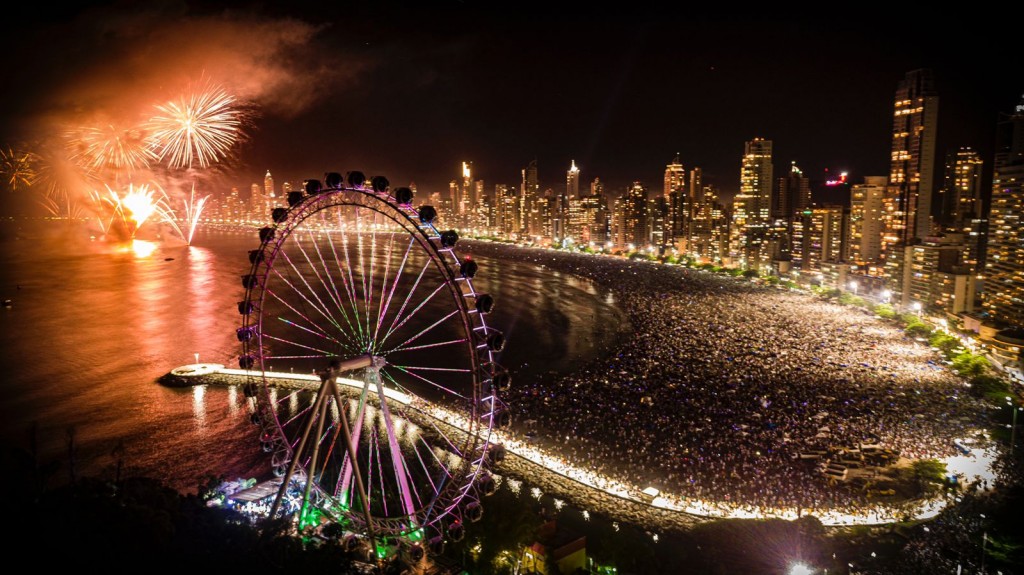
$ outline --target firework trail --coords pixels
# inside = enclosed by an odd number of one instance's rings
[[[224,158],[239,138],[244,114],[236,106],[236,99],[221,87],[215,87],[184,95],[178,99],[156,106],[157,113],[146,124],[149,146],[160,162],[166,161],[171,168],[192,168],[195,164],[204,169]]]
[[[185,223],[186,233],[182,236],[190,246],[201,215],[206,203],[210,196],[207,195],[197,199],[195,192],[195,184],[193,183],[189,199],[185,203],[184,211],[185,215]]]

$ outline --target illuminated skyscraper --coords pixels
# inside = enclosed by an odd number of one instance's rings
[[[771,255],[764,252],[767,229],[770,217],[771,195],[773,184],[772,141],[761,138],[756,138],[745,143],[745,150],[741,167],[740,193],[734,197],[731,235],[734,241],[730,251],[739,264],[745,267],[758,268],[767,263]]]
[[[617,231],[616,244],[621,247],[627,248],[631,246],[635,249],[641,249],[647,246],[650,242],[648,223],[648,203],[647,192],[641,182],[637,181],[633,183],[619,200],[616,216],[617,224]]]
[[[685,190],[686,184],[686,172],[680,160],[680,156],[677,154],[671,163],[666,166],[664,177],[664,192],[663,197],[668,199],[673,191]]]
[[[272,176],[270,171],[268,170],[265,176],[264,181],[264,192],[265,196],[269,198],[273,198],[275,194],[274,180]]]
[[[943,226],[961,232],[965,224],[973,218],[982,217],[981,179],[983,162],[977,153],[968,147],[947,153],[943,183],[940,193],[941,200],[933,207],[938,208],[938,220]]]
[[[821,262],[837,263],[846,261],[846,235],[849,215],[842,205],[826,205],[821,207],[807,208],[794,219],[793,244],[793,265],[799,267],[802,272],[821,270]]]
[[[575,165],[574,159],[570,168],[567,172],[567,179],[566,194],[568,199],[577,199],[581,197],[580,195],[579,180],[580,170]]]
[[[983,297],[983,306],[993,319],[1019,327],[1024,326],[1024,231],[1020,230],[1024,222],[1024,98],[1013,114],[1005,117],[997,126],[997,138],[990,210]]]
[[[931,70],[919,69],[907,73],[898,85],[895,96],[889,181],[884,200],[882,250],[889,286],[897,301],[904,307],[909,303],[908,294],[904,287],[908,280],[909,269],[903,265],[907,247],[928,236],[931,231],[931,201],[933,193],[934,161],[938,114],[938,99]]]
[[[883,200],[885,193],[887,180],[886,176],[866,176],[863,184],[852,185],[850,203],[850,233],[849,241],[850,261],[859,264],[873,263],[879,260],[881,252],[882,220]]]
[[[794,162],[792,162],[790,172],[785,176],[778,179],[778,185],[772,197],[771,204],[771,218],[778,219],[791,220],[793,216],[811,205],[811,197],[810,182]]]
[[[520,215],[519,219],[522,232],[529,235],[537,235],[541,233],[541,223],[537,215],[538,211],[537,202],[539,198],[539,187],[537,161],[533,160],[522,171],[522,179],[520,191]]]
[[[657,237],[655,243],[660,246],[668,246],[676,244],[676,239],[683,240],[691,218],[691,206],[687,189],[687,175],[678,155],[667,165],[664,175],[664,188],[661,204],[652,205],[653,209],[652,214],[664,213],[655,218],[662,220],[652,230]]]

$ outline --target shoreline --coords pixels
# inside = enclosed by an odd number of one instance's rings
[[[825,527],[839,529],[857,526],[878,527],[910,520],[928,520],[939,514],[951,501],[944,497],[916,501],[912,514],[885,513],[881,509],[869,510],[857,515],[826,511],[818,513],[808,509],[782,509],[766,512],[749,505],[702,501],[659,493],[655,496],[645,495],[641,489],[564,463],[559,457],[542,451],[517,438],[513,433],[495,429],[493,433],[509,455],[495,470],[538,485],[551,495],[561,497],[584,509],[590,508],[613,519],[644,525],[655,525],[668,531],[683,531],[699,523],[721,519],[774,519],[793,520],[806,516],[815,516]],[[159,384],[174,388],[184,388],[202,385],[230,386],[247,384],[251,378],[263,379],[263,372],[227,368],[214,362],[179,366],[158,379]],[[316,375],[273,373],[267,377],[275,387],[296,388],[321,383]],[[459,429],[456,416],[436,409],[432,413],[416,409],[426,416]],[[390,399],[409,405],[413,403],[405,394],[396,391]],[[354,380],[339,378],[338,382],[354,388],[362,384]]]

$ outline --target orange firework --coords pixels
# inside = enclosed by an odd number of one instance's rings
[[[160,161],[166,161],[171,168],[191,168],[196,164],[203,169],[225,158],[239,137],[244,114],[236,106],[236,99],[221,87],[213,87],[203,91],[187,94],[178,99],[156,106],[157,113],[146,125],[149,132],[149,143],[153,152]]]
[[[35,157],[32,153],[13,149],[9,147],[0,148],[0,173],[3,177],[4,184],[8,186],[12,192],[17,190],[19,185],[31,186],[36,179],[37,175],[33,167]]]
[[[121,222],[127,234],[127,239],[134,239],[137,231],[153,214],[161,214],[166,208],[166,200],[161,197],[156,197],[155,191],[144,184],[137,187],[129,183],[127,192],[122,195],[107,186],[108,196],[102,199],[113,209],[112,221],[117,220]]]
[[[66,134],[72,159],[79,165],[89,171],[108,169],[116,171],[125,171],[130,175],[134,172],[148,167],[156,159],[156,155],[150,150],[142,129],[138,127],[122,128],[109,123],[95,126],[85,126],[70,130]]]

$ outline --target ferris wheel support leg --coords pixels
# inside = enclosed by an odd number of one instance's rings
[[[380,367],[375,365],[367,369],[366,376],[371,382],[375,384],[380,398],[381,408],[384,417],[391,454],[392,463],[400,488],[404,510],[407,517],[415,517],[415,508],[412,502],[411,491],[404,463],[385,394],[379,371]]]
[[[320,404],[316,435],[314,436],[319,439],[314,441],[310,463],[307,471],[307,475],[302,500],[300,505],[299,522],[300,529],[302,528],[313,482],[316,475],[316,468],[318,459],[320,443],[319,438],[322,437],[324,421],[327,415],[328,399],[325,398],[319,402]]]
[[[356,453],[352,440],[345,405],[336,384],[335,378],[330,378],[330,390],[333,395],[338,406],[341,421],[342,433],[348,455],[353,464],[352,466],[354,478],[365,517],[367,533],[370,545],[379,568],[379,558],[377,557],[373,524],[368,497],[358,465],[354,464],[356,460]]]
[[[298,445],[292,456],[287,472],[282,478],[282,482],[270,511],[269,517],[273,519],[276,515],[283,497],[287,489],[299,460],[301,454],[304,450],[314,421],[321,410],[325,395],[324,392],[327,385],[326,378],[322,383],[313,406],[305,423],[302,436]],[[311,477],[306,477],[307,486]]]

